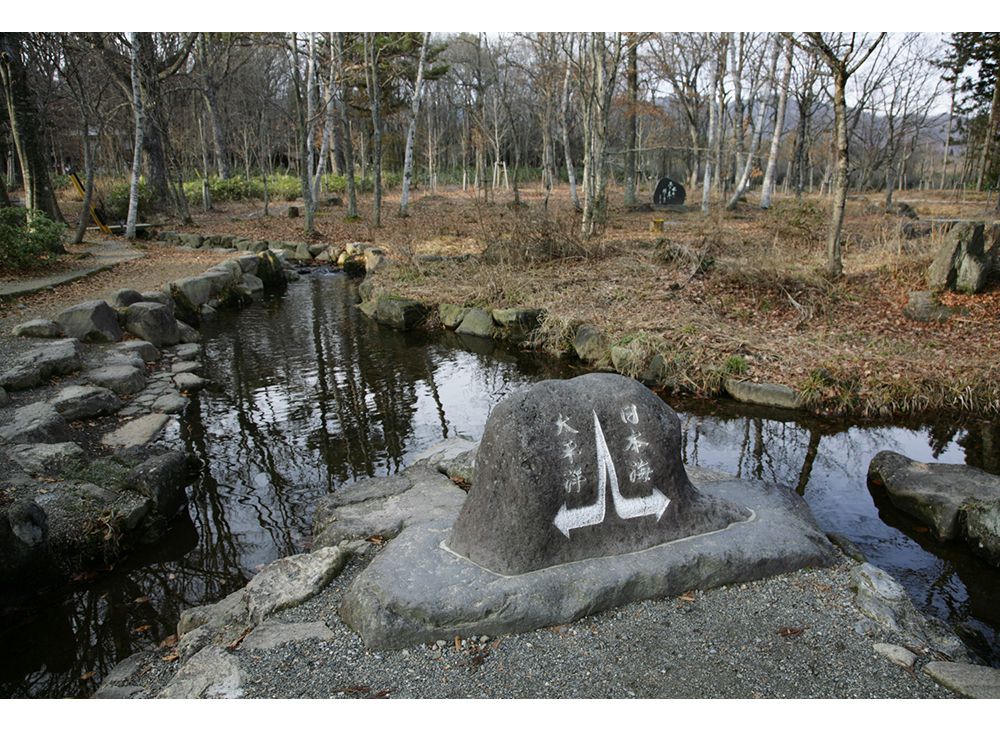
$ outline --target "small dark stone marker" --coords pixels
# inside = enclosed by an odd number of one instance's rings
[[[451,550],[496,573],[512,575],[587,558],[630,553],[686,537],[719,530],[748,518],[750,512],[729,502],[700,494],[690,483],[681,460],[680,444],[681,430],[677,415],[658,397],[635,380],[614,374],[589,374],[567,381],[542,381],[504,400],[490,415],[476,459],[476,478],[446,544]]]
[[[660,179],[655,190],[653,198],[653,203],[658,206],[677,205],[683,205],[686,198],[686,192],[684,186],[668,177],[665,177]]]

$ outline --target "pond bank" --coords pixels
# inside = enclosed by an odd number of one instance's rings
[[[801,570],[768,579],[630,604],[565,624],[516,635],[450,637],[398,650],[369,650],[340,617],[340,605],[352,582],[395,539],[379,537],[367,541],[350,540],[265,566],[248,586],[213,606],[193,609],[183,614],[177,633],[157,651],[135,654],[111,671],[96,696],[100,698],[195,697],[224,698],[631,698],[947,698],[957,695],[1000,695],[1000,670],[976,667],[993,686],[969,686],[950,680],[969,658],[958,639],[914,610],[902,589],[879,570],[843,557],[833,568]],[[695,483],[720,479],[718,474],[693,469],[690,476]]]
[[[242,306],[261,299],[264,289],[284,288],[287,278],[281,257],[268,253],[229,260],[197,276],[174,281],[155,291],[118,290],[111,302],[91,300],[62,309],[53,320],[37,319],[19,324],[12,331],[18,342],[5,342],[5,363],[0,372],[0,407],[4,423],[0,430],[0,464],[4,475],[0,490],[0,586],[4,591],[4,605],[100,567],[112,566],[138,545],[155,543],[186,503],[185,488],[192,482],[197,461],[178,444],[179,416],[188,408],[189,396],[209,383],[195,372],[202,371],[199,323],[215,316],[215,308]]]
[[[941,243],[938,233],[909,243],[905,262],[864,261],[864,267],[833,283],[792,261],[792,252],[771,251],[767,258],[740,257],[721,249],[708,269],[694,268],[680,252],[697,251],[681,243],[693,235],[704,243],[727,238],[720,224],[678,214],[670,238],[635,239],[582,250],[575,256],[522,258],[510,242],[457,256],[414,255],[377,270],[368,300],[383,295],[419,302],[431,316],[431,326],[455,327],[443,309],[463,308],[487,312],[526,309],[542,314],[531,344],[552,354],[582,358],[593,366],[640,378],[673,394],[743,398],[752,391],[772,405],[806,409],[815,414],[878,417],[943,413],[996,417],[1000,412],[1000,368],[989,355],[1000,349],[997,323],[1000,310],[999,266],[984,291],[972,295],[946,291],[932,299],[951,315],[946,319],[915,320],[910,317],[910,293],[927,290],[926,270]],[[582,327],[592,342],[586,354],[576,345]]]

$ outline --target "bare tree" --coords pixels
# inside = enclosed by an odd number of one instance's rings
[[[581,36],[579,59],[579,82],[583,112],[584,164],[584,198],[581,228],[584,238],[600,233],[606,218],[607,159],[609,123],[612,98],[624,46],[621,34],[612,34],[610,39],[603,33],[588,33]]]
[[[793,36],[788,36],[791,40],[817,56],[827,67],[834,80],[834,97],[836,156],[836,174],[832,212],[827,248],[827,273],[832,278],[839,278],[843,271],[841,235],[848,188],[849,160],[849,147],[846,93],[847,82],[864,64],[884,40],[886,33],[880,33],[873,39],[866,34],[844,33],[828,34],[810,32],[804,34],[805,42],[800,42]]]
[[[5,93],[8,121],[21,168],[25,192],[25,204],[28,209],[41,211],[55,221],[63,221],[52,187],[41,135],[43,128],[37,118],[36,106],[22,54],[22,35],[14,33],[0,33],[0,78]]]
[[[131,61],[132,101],[135,118],[135,140],[131,175],[128,211],[126,223],[126,237],[130,240],[134,240],[136,236],[136,229],[141,169],[141,159],[144,140],[145,118],[145,111],[141,93],[139,63],[139,47],[138,34],[133,32],[128,35]]]
[[[424,67],[427,49],[430,42],[430,33],[425,33],[418,60],[417,73],[411,103],[411,115],[408,127],[405,148],[402,187],[399,215],[403,217],[408,216],[408,209],[410,185],[413,172],[413,152],[417,121],[420,109],[424,72]]]
[[[794,50],[794,45],[789,41],[786,50],[785,64],[782,79],[780,83],[775,122],[767,164],[762,187],[760,206],[765,209],[770,207],[773,193],[775,173],[780,143],[783,131],[789,84],[792,70]],[[777,41],[780,49],[783,38]]]

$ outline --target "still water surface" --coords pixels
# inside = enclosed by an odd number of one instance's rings
[[[399,472],[421,451],[448,436],[480,437],[491,409],[510,392],[540,379],[571,377],[578,372],[568,364],[503,350],[475,339],[396,332],[365,319],[354,306],[355,288],[341,276],[316,273],[291,286],[286,293],[205,326],[205,374],[218,386],[195,399],[184,418],[179,437],[204,465],[191,491],[188,512],[156,548],[133,556],[98,581],[15,608],[0,609],[0,696],[88,696],[113,664],[136,651],[150,649],[173,633],[182,609],[217,600],[244,585],[261,566],[281,556],[308,550],[312,507],[318,497],[360,478]],[[805,496],[823,529],[847,535],[874,562],[900,579],[918,606],[947,620],[992,663],[1000,664],[1000,574],[956,544],[941,545],[869,491],[866,482],[867,462],[881,449],[893,449],[916,459],[971,464],[999,473],[1000,426],[983,421],[964,424],[862,425],[756,410],[725,402],[672,401],[684,428],[683,450],[686,462],[785,485]]]

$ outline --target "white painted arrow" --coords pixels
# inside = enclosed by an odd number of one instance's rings
[[[616,513],[623,519],[630,519],[648,515],[655,515],[658,521],[671,501],[655,487],[649,496],[626,498],[621,494],[616,471],[598,417],[593,411],[597,459],[598,481],[598,500],[592,505],[569,509],[564,503],[557,513],[553,523],[568,539],[571,529],[602,523],[605,517],[606,507],[606,490],[609,482]]]
[[[557,513],[553,523],[568,539],[570,530],[604,522],[606,507],[606,492],[607,482],[610,477],[613,491],[617,491],[617,476],[595,411],[594,415],[595,425],[595,435],[598,435],[597,444],[598,495],[596,503],[586,506],[570,509],[564,503]]]
[[[604,459],[611,468],[609,473],[611,477],[611,492],[615,510],[619,517],[626,520],[648,515],[655,515],[658,521],[671,501],[661,492],[654,487],[650,495],[631,498],[626,498],[621,494],[605,438],[595,410],[594,414],[595,432],[599,466],[603,455]]]

